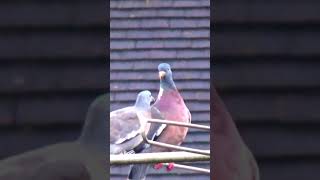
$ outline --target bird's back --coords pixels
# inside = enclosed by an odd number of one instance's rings
[[[116,143],[120,143],[126,140],[136,136],[139,134],[139,130],[142,126],[146,124],[142,122],[145,120],[138,117],[137,113],[141,113],[142,117],[147,118],[151,118],[150,109],[146,110],[140,111],[136,108],[132,106],[133,107],[128,107],[114,111],[110,113],[110,127],[112,127],[112,129],[110,129],[110,142],[111,144]]]
[[[112,144],[116,143],[120,143],[124,141],[137,135],[137,133],[136,133],[140,126],[139,120],[134,107],[127,107],[125,108],[114,111],[113,110],[110,114],[110,127],[112,127],[110,130],[110,143]]]

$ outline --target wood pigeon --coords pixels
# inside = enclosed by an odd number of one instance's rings
[[[117,154],[130,152],[131,150],[138,151],[146,146],[143,140],[141,133],[144,132],[148,133],[150,129],[150,124],[145,120],[152,118],[162,118],[159,111],[155,108],[151,108],[150,104],[155,101],[150,91],[145,90],[139,93],[136,99],[134,106],[124,108],[113,111],[110,114],[110,154]],[[155,130],[153,127],[150,134],[155,134]],[[149,134],[150,139],[151,138]]]
[[[168,120],[187,123],[191,123],[191,114],[177,88],[173,80],[171,68],[169,64],[165,63],[161,63],[158,67],[160,82],[160,88],[158,96],[156,102],[151,106],[158,109],[163,117]],[[180,145],[184,140],[189,129],[185,127],[168,125],[168,126],[163,125],[158,127],[154,139],[159,142],[166,143],[174,145]],[[140,180],[146,178],[147,169],[151,166],[147,164],[137,164],[132,166],[129,173],[128,179]],[[173,150],[156,146],[150,146],[150,147],[143,149],[141,153],[160,152],[169,152]],[[161,168],[162,163],[154,165],[156,169]],[[173,167],[173,163],[170,163],[167,170],[171,170]],[[148,135],[152,136],[149,132]]]
[[[259,170],[256,162],[252,154],[243,141],[229,112],[214,87],[212,87],[211,96],[211,106],[213,110],[211,116],[211,120],[213,123],[213,134],[214,144],[213,155],[214,159],[213,164],[213,180],[235,180],[233,179],[242,180],[259,180]]]
[[[90,106],[88,110],[82,132],[79,138],[75,141],[56,144],[45,147],[8,158],[0,161],[0,179],[9,180],[45,180],[95,180],[108,179],[108,175],[106,170],[107,150],[106,142],[107,140],[107,117],[109,101],[109,95],[102,95],[95,100]]]

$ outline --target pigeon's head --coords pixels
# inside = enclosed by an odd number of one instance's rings
[[[174,89],[175,91],[176,87],[173,80],[171,68],[169,64],[165,63],[162,63],[158,65],[158,67],[160,82],[161,88],[166,89]]]
[[[145,90],[143,91],[142,91],[138,94],[135,105],[136,107],[140,107],[145,108],[150,107],[150,104],[154,102],[155,100],[150,91],[146,90]]]
[[[160,80],[163,80],[172,78],[172,73],[170,65],[166,63],[162,63],[158,65],[159,76]]]

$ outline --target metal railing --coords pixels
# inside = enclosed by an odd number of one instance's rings
[[[202,168],[191,166],[190,166],[179,164],[174,163],[174,167],[177,168],[187,170],[189,170],[202,173],[210,174],[210,170],[208,169]],[[168,163],[162,163],[166,166],[167,166],[170,164]]]
[[[205,155],[186,152],[161,152],[159,153],[154,153],[132,154],[110,155],[110,164],[113,165],[120,165],[137,164],[158,163],[163,163],[164,166],[168,166],[170,162],[191,162],[208,161],[210,160],[210,156]],[[196,167],[185,165],[174,163],[174,167],[177,168],[192,171],[203,173],[210,173],[210,170],[208,169]]]
[[[143,132],[142,135],[144,141],[151,145],[167,148],[174,150],[178,150],[183,151],[200,154],[206,155],[210,155],[210,150],[203,150],[185,147],[168,144],[154,141],[147,138],[146,132]],[[210,127],[208,126],[195,124],[179,122],[167,120],[153,119],[146,119],[147,121],[147,123],[158,123],[170,125],[181,126],[186,127],[199,129],[204,130],[209,130],[210,132]]]
[[[166,152],[154,153],[132,154],[110,155],[110,164],[113,165],[139,164],[152,163],[163,163],[164,166],[168,166],[169,162],[187,162],[206,161],[210,161],[210,150],[204,150],[185,147],[168,144],[154,141],[147,138],[146,132],[142,132],[142,136],[145,142],[151,145],[167,148],[180,151],[181,152]],[[174,121],[167,120],[153,119],[145,119],[147,123],[157,123],[184,127],[193,128],[210,131],[210,127],[208,126],[189,123],[178,122]],[[174,167],[182,169],[194,171],[204,173],[210,173],[209,169],[202,168],[190,166],[179,164],[174,163]],[[139,118],[142,117],[138,115]]]
[[[208,161],[210,160],[210,156],[192,153],[186,152],[159,152],[157,153],[151,153],[131,154],[111,155],[110,156],[110,164],[113,165],[137,164],[154,163],[159,163],[180,162],[187,162],[204,161]]]

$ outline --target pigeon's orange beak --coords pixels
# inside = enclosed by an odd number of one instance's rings
[[[160,79],[164,79],[166,74],[167,73],[163,71],[159,71],[159,77]]]

